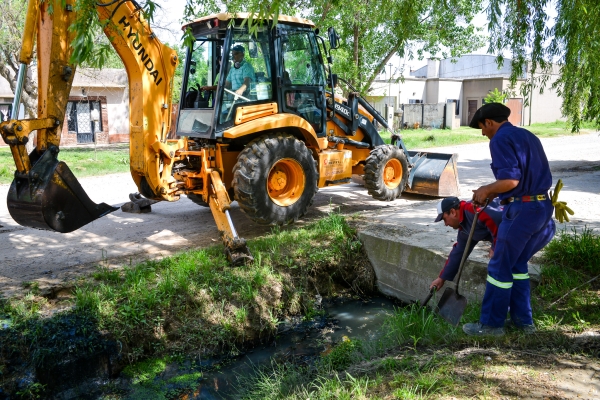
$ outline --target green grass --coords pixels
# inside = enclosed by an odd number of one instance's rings
[[[536,291],[540,297],[540,305],[545,306],[537,317],[548,326],[564,325],[575,331],[580,331],[590,326],[590,323],[597,324],[600,318],[600,235],[586,227],[579,232],[574,228],[570,231],[565,230],[558,233],[554,240],[544,249],[542,276],[542,284],[537,287]]]
[[[483,142],[487,142],[488,138],[481,134],[481,130],[463,126],[457,129],[452,130],[444,129],[409,129],[400,131],[406,146],[409,150],[436,147],[452,146],[464,144]],[[540,137],[549,137],[573,135],[577,134],[571,132],[571,127],[565,122],[561,121],[557,121],[552,123],[537,123],[523,127]],[[381,134],[386,143],[391,143],[391,133],[383,130]],[[597,129],[591,123],[587,123],[582,128],[582,133]]]
[[[316,289],[322,296],[331,296],[343,289],[344,278],[354,280],[356,266],[368,263],[354,232],[342,216],[335,213],[303,228],[289,230],[277,229],[270,235],[248,242],[255,261],[241,268],[228,265],[221,246],[189,251],[177,255],[116,270],[99,267],[90,279],[82,279],[73,290],[72,308],[49,318],[42,317],[42,312],[49,307],[48,300],[33,293],[34,285],[26,285],[33,291],[23,298],[0,299],[0,315],[11,321],[11,325],[0,331],[1,347],[12,351],[0,353],[0,365],[10,363],[10,354],[19,354],[31,364],[49,368],[75,351],[80,355],[90,354],[113,343],[119,343],[120,355],[131,362],[166,356],[173,357],[194,354],[202,349],[203,353],[235,351],[236,345],[261,338],[269,338],[274,334],[279,321],[288,315],[312,312]],[[138,373],[138,384],[143,386],[162,365],[158,360],[142,367],[146,374]]]
[[[93,147],[62,147],[58,160],[65,161],[77,177],[96,176],[114,173],[129,172],[129,144],[119,144],[115,145],[98,147],[96,152]],[[481,131],[467,127],[461,127],[454,130],[409,129],[400,131],[408,150],[436,147],[450,146],[488,141],[487,137],[481,136]],[[566,122],[558,121],[551,123],[538,123],[524,127],[541,137],[548,137],[572,135],[571,128]],[[0,147],[0,184],[6,184],[12,182],[14,171],[14,162],[9,147]],[[582,132],[597,130],[592,123],[585,123],[582,127]],[[386,144],[391,142],[391,133],[382,130],[381,134]]]
[[[556,354],[597,354],[593,343],[587,348],[566,336],[565,332],[577,333],[587,329],[597,330],[600,326],[600,280],[587,285],[580,286],[600,273],[600,236],[586,228],[579,232],[560,232],[544,251],[541,283],[532,292],[534,319],[539,331],[536,335],[526,335],[511,329],[503,338],[470,338],[465,336],[460,328],[450,326],[429,310],[413,304],[396,310],[378,331],[383,334],[375,341],[364,341],[359,338],[345,339],[317,361],[313,367],[276,364],[257,370],[254,376],[240,382],[240,399],[314,399],[355,398],[432,399],[453,397],[462,398],[503,398],[502,380],[486,377],[486,370],[501,375],[515,368],[515,363],[509,359],[499,361],[475,352],[461,359],[456,358],[454,351],[464,349],[494,349],[503,354],[509,355],[513,352],[547,351],[553,358]],[[470,302],[463,316],[463,321],[478,320],[480,304]],[[555,306],[549,304],[575,288],[579,288]],[[519,371],[514,379],[519,381],[523,375]],[[530,368],[529,373],[536,374],[535,370]]]
[[[132,363],[122,375],[131,381],[131,398],[154,396],[172,398],[197,384],[202,373],[187,370],[179,376],[163,382],[157,379],[170,362],[198,353],[200,349],[235,352],[236,344],[273,334],[278,321],[290,314],[315,312],[312,303],[314,285],[324,297],[334,295],[340,290],[340,283],[365,262],[355,232],[341,215],[333,214],[323,219],[294,230],[275,229],[271,235],[249,241],[249,246],[256,258],[251,265],[235,268],[228,266],[221,247],[189,251],[172,257],[117,269],[99,268],[90,279],[81,281],[74,291],[73,308],[48,318],[40,317],[49,302],[32,291],[22,299],[0,300],[0,315],[11,323],[0,330],[2,374],[13,367],[10,354],[18,354],[32,366],[48,368],[74,355],[93,354],[109,345],[107,337],[121,346],[120,353]],[[310,364],[278,363],[256,369],[254,375],[240,379],[237,398],[256,399],[434,399],[449,396],[469,398],[480,395],[490,399],[503,395],[502,382],[486,376],[487,371],[515,370],[511,360],[497,361],[474,350],[494,349],[499,354],[539,352],[582,355],[597,352],[597,348],[571,339],[570,334],[600,328],[600,280],[583,284],[600,273],[600,235],[586,228],[581,231],[560,232],[543,252],[542,281],[531,293],[538,334],[528,335],[509,329],[504,337],[472,338],[465,336],[460,329],[449,325],[429,309],[413,304],[396,309],[379,329],[375,339],[345,338]],[[470,301],[462,321],[478,320],[480,304]],[[43,386],[28,385],[24,393],[43,394]],[[552,305],[566,293],[568,297]]]
[[[117,173],[129,172],[129,144],[120,144],[108,146],[99,146],[95,152],[94,147],[62,147],[58,159],[65,162],[77,177],[96,176]],[[7,184],[12,182],[15,168],[10,148],[8,147],[0,147],[0,184]]]

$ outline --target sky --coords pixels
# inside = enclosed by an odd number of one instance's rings
[[[176,44],[181,43],[182,31],[181,32],[182,21],[186,0],[154,0],[162,8],[156,12],[154,21],[152,24],[153,30],[163,43]]]

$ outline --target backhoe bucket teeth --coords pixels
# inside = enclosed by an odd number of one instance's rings
[[[13,219],[21,225],[39,229],[57,231],[63,233],[71,232],[105,215],[118,209],[104,203],[96,204],[87,195],[76,178],[66,164],[57,160],[58,149],[51,146],[40,158],[28,173],[22,174],[16,173],[8,193],[7,201],[9,211]]]
[[[460,191],[458,177],[457,162],[458,154],[433,153],[409,151],[409,158],[413,166],[409,173],[408,184],[405,192],[439,197],[460,196]]]

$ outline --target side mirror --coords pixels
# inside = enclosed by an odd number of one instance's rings
[[[193,75],[196,73],[196,61],[192,60],[190,62],[190,74]]]
[[[340,41],[340,37],[339,36],[333,27],[329,27],[328,30],[328,36],[330,47],[331,49],[335,49],[339,48]]]

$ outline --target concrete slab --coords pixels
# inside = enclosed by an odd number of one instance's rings
[[[423,299],[428,293],[428,286],[438,275],[456,238],[456,231],[439,223],[433,223],[436,214],[435,205],[440,200],[406,194],[386,207],[363,212],[359,215],[365,223],[359,231],[359,236],[375,269],[380,291],[406,301]],[[553,187],[560,178],[565,185],[558,197],[566,202],[576,212],[570,223],[557,224],[559,230],[581,230],[586,227],[596,230],[600,229],[600,144],[598,133],[574,136],[542,139],[553,172]],[[474,144],[432,149],[430,151],[459,154],[458,164],[461,198],[470,200],[472,190],[494,180],[491,170],[488,143]],[[475,249],[466,264],[461,281],[461,292],[469,299],[482,298],[485,287],[489,245],[481,242]],[[529,265],[533,284],[539,279],[539,266],[534,262]],[[451,282],[445,285],[453,286]]]

